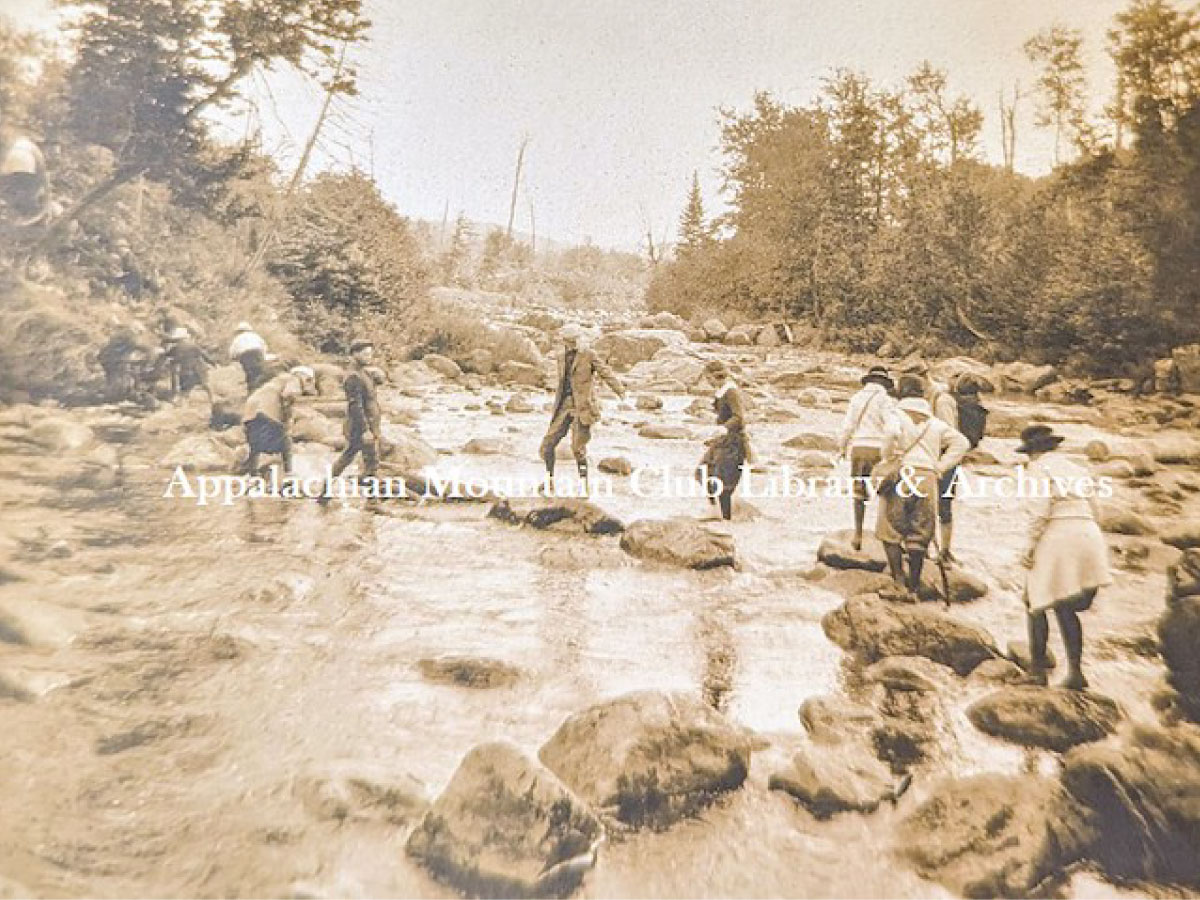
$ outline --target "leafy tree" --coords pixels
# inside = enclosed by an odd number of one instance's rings
[[[1056,25],[1037,34],[1024,43],[1024,52],[1029,60],[1042,66],[1037,82],[1039,104],[1036,121],[1040,127],[1053,127],[1055,136],[1054,151],[1054,162],[1057,166],[1061,160],[1061,145],[1069,127],[1075,132],[1077,143],[1086,144],[1088,132],[1085,116],[1086,82],[1081,54],[1084,39],[1078,30]]]

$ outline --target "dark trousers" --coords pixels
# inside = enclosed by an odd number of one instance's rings
[[[242,367],[246,381],[248,393],[251,393],[264,383],[266,371],[264,353],[259,350],[250,350],[238,357],[238,361]]]
[[[565,407],[556,410],[540,448],[540,453],[548,471],[553,472],[557,447],[569,431],[571,435],[571,448],[577,464],[586,467],[587,459],[587,446],[590,439],[590,425],[584,424],[580,421],[571,407]]]
[[[361,475],[365,477],[373,477],[377,475],[380,452],[378,430],[373,430],[368,441],[365,436],[365,426],[352,424],[347,437],[347,446],[335,462],[332,469],[332,475],[336,477],[341,475],[354,461],[361,452],[363,459]]]

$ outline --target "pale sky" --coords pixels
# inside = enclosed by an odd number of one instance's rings
[[[1112,78],[1104,34],[1126,0],[617,0],[367,0],[372,42],[357,51],[361,96],[344,104],[314,166],[357,164],[373,170],[386,196],[406,215],[439,221],[448,201],[451,218],[461,210],[474,220],[505,222],[516,150],[523,133],[531,136],[517,226],[528,230],[529,201],[535,206],[539,235],[634,249],[644,233],[644,218],[671,236],[693,171],[698,169],[710,209],[719,209],[718,107],[747,108],[755,90],[768,89],[786,103],[803,104],[814,98],[822,79],[837,67],[856,69],[881,82],[896,84],[925,58],[948,71],[952,90],[970,95],[984,111],[983,150],[989,160],[1001,160],[997,92],[1017,80],[1030,89],[1037,75],[1020,50],[1026,37],[1058,23],[1082,29],[1096,107],[1108,99]],[[319,93],[294,78],[271,76],[272,103],[264,103],[260,117],[266,148],[293,161],[318,112]],[[1032,99],[1023,102],[1016,161],[1021,171],[1040,174],[1050,168],[1052,136],[1034,129]],[[0,0],[0,10],[20,22],[45,24],[50,0]]]

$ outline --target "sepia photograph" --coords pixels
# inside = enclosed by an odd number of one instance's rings
[[[1200,898],[1200,2],[1170,0],[0,0],[0,900],[31,898],[682,898]]]

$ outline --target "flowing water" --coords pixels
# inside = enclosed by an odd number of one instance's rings
[[[293,777],[343,759],[413,774],[437,793],[472,745],[504,738],[534,753],[568,715],[602,698],[644,688],[692,690],[767,739],[746,786],[692,820],[661,833],[642,832],[609,841],[581,896],[941,896],[945,892],[899,865],[889,851],[892,820],[918,804],[936,775],[1053,767],[1053,756],[1014,750],[977,734],[962,712],[985,689],[968,683],[947,702],[943,753],[896,808],[818,823],[784,794],[766,790],[767,775],[805,740],[796,710],[807,697],[854,689],[840,650],[824,637],[819,622],[843,600],[807,578],[822,534],[851,524],[848,499],[757,497],[742,501],[730,526],[741,558],[738,569],[695,572],[644,565],[623,554],[615,539],[521,530],[486,518],[486,504],[457,504],[268,502],[204,508],[159,498],[170,471],[135,443],[123,457],[127,481],[115,502],[90,505],[52,488],[61,461],[5,455],[4,535],[25,553],[24,579],[0,586],[0,598],[42,601],[84,616],[77,642],[54,650],[0,649],[0,660],[64,685],[35,703],[1,702],[0,874],[34,892],[52,895],[455,895],[405,858],[402,830],[376,823],[317,824],[289,788]],[[433,387],[419,391],[420,433],[444,453],[438,469],[491,478],[539,474],[536,450],[548,413],[492,415],[476,407],[493,394]],[[1161,609],[1162,575],[1125,573],[1086,619],[1091,680],[1136,718],[1147,718],[1162,668],[1117,640],[1145,635]],[[1010,502],[974,499],[959,504],[958,556],[992,585],[991,595],[953,613],[990,629],[1000,645],[1024,635],[1024,618],[1009,585],[1016,577],[1023,520]],[[686,398],[672,397],[660,413],[615,407],[595,432],[591,460],[622,454],[643,468],[667,466],[686,479],[711,428],[690,422],[697,440],[655,441],[636,436],[635,425],[648,420],[687,423]],[[520,668],[524,676],[510,686],[481,690],[428,683],[417,660],[444,654],[493,657]],[[613,477],[614,494],[596,501],[621,520],[672,515],[712,516],[704,498],[633,497],[628,478]],[[803,409],[796,420],[751,429],[760,466],[774,467],[794,457],[781,443],[799,431],[835,432],[839,414]],[[61,536],[75,549],[68,557],[38,556],[29,543],[40,527],[46,544]],[[506,452],[485,457],[458,453],[468,438],[503,440]],[[1070,885],[1074,895],[1111,896],[1118,891],[1083,874]],[[304,454],[300,470],[315,473],[326,460]],[[988,444],[1003,461],[1013,442]]]

